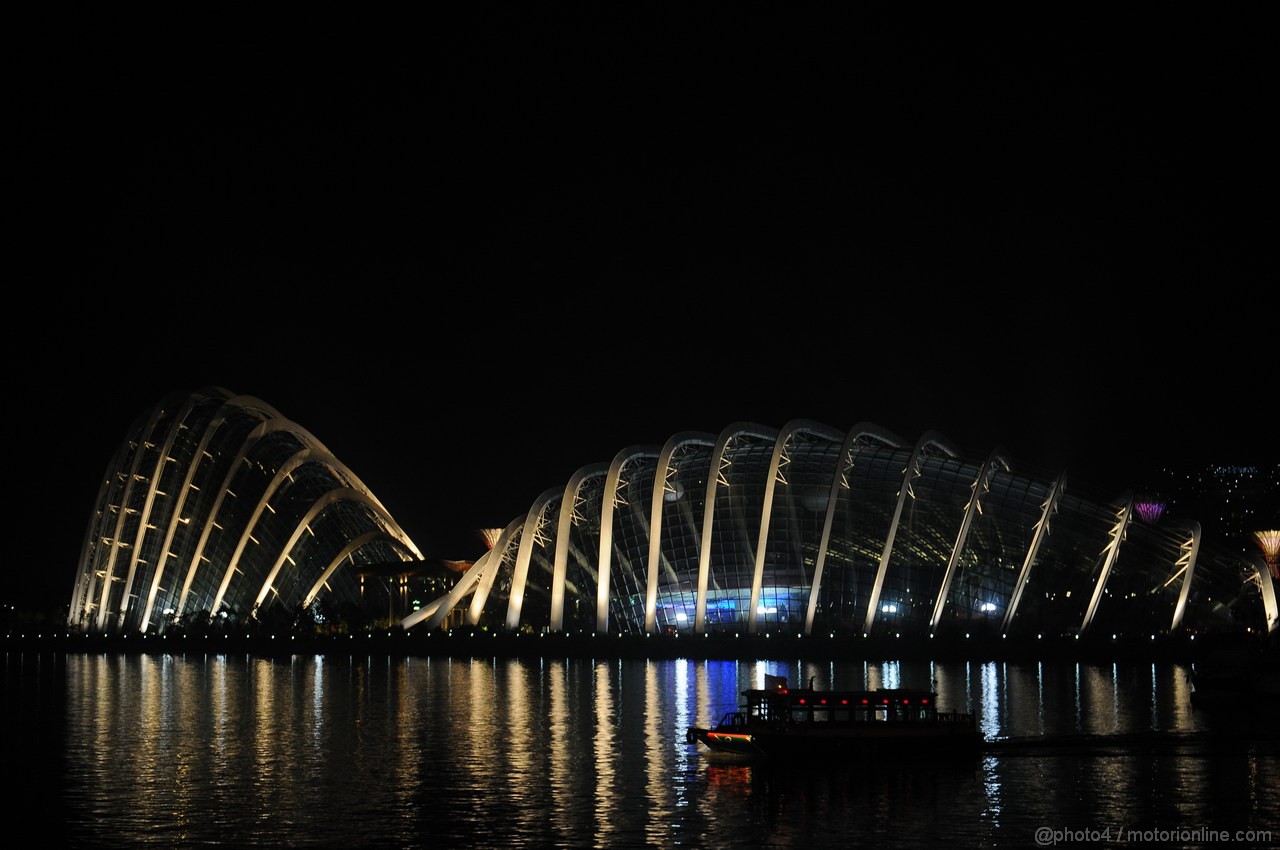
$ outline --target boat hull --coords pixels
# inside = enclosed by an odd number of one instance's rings
[[[690,743],[699,743],[714,752],[767,757],[775,759],[829,759],[837,756],[880,754],[896,757],[926,757],[931,758],[976,756],[981,749],[982,737],[976,731],[944,729],[899,729],[789,730],[780,732],[767,730],[729,732],[691,726],[687,738]]]

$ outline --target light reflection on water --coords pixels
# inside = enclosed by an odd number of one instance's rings
[[[1247,723],[1190,709],[1186,669],[1178,665],[933,662],[615,661],[298,656],[282,659],[193,655],[67,655],[56,662],[12,653],[5,660],[6,747],[32,766],[31,812],[53,818],[72,846],[237,844],[271,846],[407,847],[708,847],[906,845],[934,842],[1031,845],[1035,828],[1272,826],[1280,821],[1277,743],[1215,736],[1241,730]],[[687,725],[713,723],[738,704],[740,690],[763,685],[765,674],[819,687],[934,687],[943,708],[973,711],[988,737],[1073,741],[1050,751],[995,750],[971,764],[876,763],[800,769],[770,768],[709,755],[684,741]],[[1119,735],[1167,732],[1175,744],[1160,749],[1111,744]]]

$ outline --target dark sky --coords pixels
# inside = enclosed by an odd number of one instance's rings
[[[313,433],[364,480],[428,555],[471,556],[463,530],[507,524],[541,492],[626,446],[745,420],[777,427],[805,417],[845,430],[867,419],[912,440],[935,428],[974,456],[1004,445],[1018,466],[1071,473],[1105,488],[1131,486],[1155,463],[1259,462],[1274,458],[1276,172],[1274,58],[1261,20],[1200,8],[1201,18],[1062,9],[973,19],[967,10],[904,15],[870,3],[836,16],[779,4],[560,5],[467,5],[467,11],[407,19],[93,19],[45,22],[22,34],[11,123],[16,257],[9,280],[10,440],[19,513],[16,592],[29,598],[67,595],[96,486],[131,421],[170,393],[217,385],[261,398]]]

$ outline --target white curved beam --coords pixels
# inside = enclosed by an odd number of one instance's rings
[[[186,474],[170,517],[158,564],[154,572],[143,617],[144,629],[149,622],[158,591],[171,555],[173,542],[179,526],[188,524],[190,519],[183,516],[186,500],[193,488],[196,475],[205,458],[210,456],[207,449],[217,432],[229,419],[232,413],[242,411],[261,416],[279,415],[272,408],[251,397],[229,396],[205,425],[197,445],[191,453]],[[237,402],[248,399],[251,403],[248,407],[241,407]],[[190,586],[189,579],[186,586]]]
[[[392,535],[380,530],[371,530],[351,540],[338,552],[334,556],[305,596],[302,602],[302,608],[308,607],[319,593],[331,575],[349,555],[366,545],[373,542],[386,542],[394,546],[400,542]],[[403,563],[411,563],[410,560]]]
[[[150,518],[163,474],[164,469],[176,437],[185,426],[185,420],[195,406],[196,396],[188,396],[176,415],[172,418],[148,480],[147,491],[143,509],[140,514],[134,542],[133,542],[117,624],[117,630],[124,630],[138,564],[150,524]],[[147,623],[143,622],[139,627],[139,632],[145,632]]]
[[[239,563],[261,516],[268,507],[271,499],[285,482],[291,480],[294,471],[307,464],[316,464],[327,468],[338,482],[346,481],[351,485],[341,489],[363,494],[359,501],[370,508],[379,525],[386,531],[389,540],[399,544],[421,560],[421,555],[412,542],[386,511],[384,506],[352,476],[346,474],[347,469],[322,446],[301,448],[282,464],[266,487],[245,526],[229,560],[222,584],[224,589],[231,577],[239,570]],[[274,570],[264,583],[256,599],[254,608],[261,604],[275,579]],[[220,594],[212,610],[216,609],[221,600]]]
[[[348,488],[336,488],[326,492],[311,505],[305,515],[301,517],[291,533],[286,543],[281,548],[256,597],[251,613],[253,617],[273,587],[276,578],[286,560],[291,560],[290,553],[304,532],[308,532],[310,522],[318,516],[329,505],[342,501],[349,501],[364,504],[372,508],[374,504],[365,492]],[[229,585],[236,572],[228,571],[223,577],[210,608],[210,620],[216,616]]]
[[[1266,626],[1268,634],[1275,633],[1280,627],[1280,603],[1277,599],[1276,590],[1268,567],[1264,558],[1258,553],[1254,553],[1251,565],[1257,574],[1259,584],[1266,617]]]
[[[778,430],[749,422],[736,422],[723,429],[718,437],[710,459],[705,500],[700,550],[698,588],[696,601],[694,633],[700,635],[705,633],[706,605],[709,584],[710,562],[714,521],[716,490],[727,464],[733,461],[726,459],[730,446],[739,437],[753,437],[766,440],[776,440]]]
[[[1124,503],[1117,515],[1116,521],[1110,531],[1110,541],[1105,551],[1106,557],[1103,566],[1095,583],[1094,591],[1079,630],[1079,634],[1083,635],[1089,628],[1095,616],[1098,606],[1105,591],[1105,587],[1117,557],[1120,545],[1125,538],[1128,524],[1132,515],[1133,497],[1132,493],[1127,493],[1123,498]]]
[[[1043,541],[1050,533],[1050,521],[1052,516],[1057,513],[1060,500],[1065,489],[1065,473],[1061,473],[1053,483],[1042,505],[1041,516],[1035,527],[1032,539],[1013,589],[1001,627],[1001,634],[1007,634],[1015,616],[1032,569]]]
[[[571,530],[574,525],[586,519],[579,514],[579,494],[584,484],[607,475],[609,468],[608,464],[594,464],[577,470],[567,483],[562,497],[557,525],[556,547],[554,555],[549,629],[555,633],[563,630],[564,601]]]
[[[467,569],[450,590],[443,596],[403,618],[400,624],[403,629],[407,630],[426,620],[425,628],[430,629],[437,628],[479,579],[489,565],[492,554],[491,550],[485,552]]]
[[[981,499],[990,489],[991,480],[999,466],[1007,472],[1011,469],[1002,449],[997,448],[991,454],[980,470],[971,487],[971,497],[965,508],[964,518],[949,557],[948,564],[940,587],[938,591],[934,610],[928,625],[931,632],[935,629],[944,609],[951,585],[975,515],[981,512]]]
[[[1191,522],[1190,537],[1182,544],[1182,554],[1176,563],[1183,573],[1183,579],[1171,626],[1171,632],[1179,629],[1184,618],[1187,603],[1192,583],[1201,537],[1201,525],[1197,522]]]
[[[506,617],[506,629],[514,631],[518,628],[530,561],[534,545],[542,545],[542,532],[546,519],[546,510],[553,500],[561,496],[563,491],[559,488],[550,488],[542,493],[533,503],[527,515],[519,546],[508,603],[508,609]]]
[[[748,634],[755,634],[758,627],[758,612],[773,504],[776,486],[781,477],[781,467],[792,437],[798,433],[805,433],[835,442],[843,441],[844,434],[822,423],[809,420],[793,420],[786,423],[776,438],[767,475],[757,542],[751,594],[748,611],[747,630]]]
[[[596,634],[608,634],[608,624],[612,555],[612,533],[614,514],[623,473],[627,465],[633,460],[651,457],[657,459],[660,449],[650,446],[630,446],[617,453],[609,465],[602,499],[599,550],[599,579],[597,589]]]
[[[860,422],[846,436],[837,459],[829,491],[823,526],[805,620],[804,634],[811,634],[814,623],[826,558],[830,543],[839,491],[849,487],[849,474],[853,469],[857,452],[866,446],[879,445],[890,448],[901,448],[904,443],[900,438],[877,425],[867,422]]]
[[[98,547],[101,538],[102,525],[106,520],[105,509],[116,470],[125,456],[126,441],[119,446],[108,466],[108,470],[100,484],[94,510],[88,523],[81,549],[80,560],[68,615],[68,627],[85,627],[94,606],[93,593]]]
[[[123,544],[121,539],[134,484],[140,478],[138,471],[145,452],[145,446],[163,411],[164,405],[162,404],[154,408],[146,423],[139,431],[138,444],[134,451],[127,474],[127,479],[120,498],[115,526],[111,538],[110,549],[102,583],[95,627],[101,631],[106,624],[111,586],[114,575],[114,568]],[[123,607],[119,613],[123,615]]]
[[[923,435],[916,445],[904,471],[904,476],[890,528],[885,541],[879,566],[873,587],[864,626],[864,634],[870,634],[876,615],[883,586],[902,512],[908,497],[914,498],[913,481],[923,473],[918,464],[930,454],[929,449],[935,447],[952,458],[957,456],[957,450],[937,432],[931,431]]]
[[[513,545],[517,546],[528,514],[524,514],[512,520],[500,535],[491,552],[491,567],[482,575],[477,577],[477,586],[467,616],[469,624],[477,625],[482,614],[489,594],[496,579],[500,573],[506,557],[507,550]]]
[[[648,555],[644,629],[647,634],[656,632],[656,610],[663,521],[663,508],[670,475],[678,471],[672,465],[672,459],[678,450],[689,444],[715,446],[715,436],[698,432],[681,432],[672,436],[659,451],[650,508],[649,550]]]

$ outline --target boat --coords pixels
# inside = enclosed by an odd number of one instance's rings
[[[701,745],[711,752],[774,759],[801,758],[835,758],[873,753],[891,756],[927,755],[933,757],[952,755],[977,755],[984,741],[972,714],[939,710],[935,691],[911,689],[816,690],[812,687],[790,688],[782,677],[768,677],[767,688],[743,690],[744,705],[725,714],[713,727],[688,726],[686,743]]]

